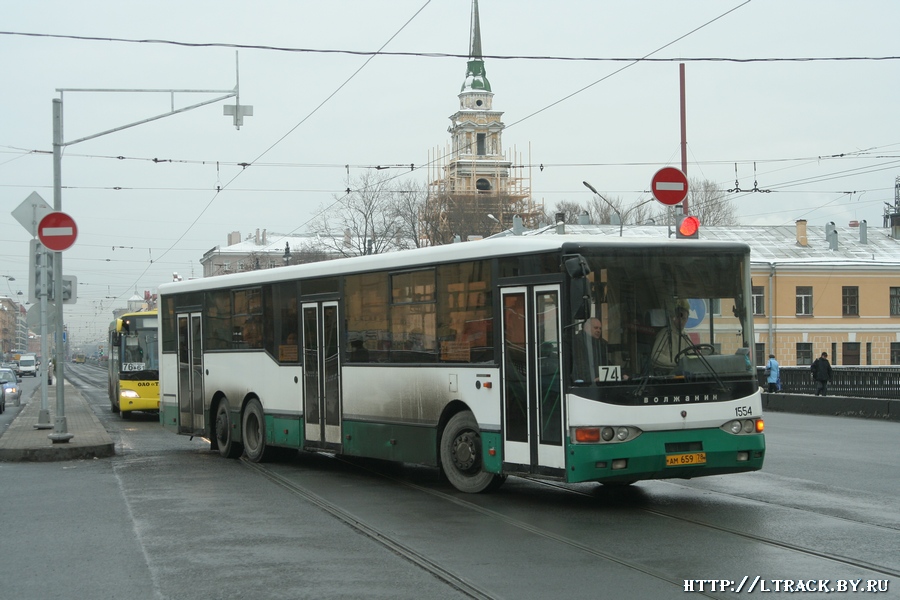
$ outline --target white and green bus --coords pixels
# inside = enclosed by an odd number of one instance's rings
[[[749,246],[738,243],[575,236],[511,237],[227,275],[160,285],[161,423],[179,434],[207,437],[222,456],[262,461],[272,446],[438,466],[454,486],[467,493],[496,488],[510,474],[574,482],[625,484],[647,479],[688,478],[761,469],[765,452],[760,390],[749,351],[753,343]]]

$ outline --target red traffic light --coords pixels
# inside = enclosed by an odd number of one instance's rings
[[[700,223],[699,218],[695,216],[686,216],[679,222],[676,231],[676,236],[679,238],[698,238]]]

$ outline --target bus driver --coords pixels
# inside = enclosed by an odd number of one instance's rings
[[[690,313],[689,303],[685,298],[676,302],[669,324],[657,333],[651,354],[652,361],[654,368],[672,371],[676,365],[675,359],[683,349],[692,346],[690,340],[685,338],[684,330]]]

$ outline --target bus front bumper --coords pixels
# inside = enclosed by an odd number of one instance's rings
[[[735,435],[717,428],[707,429],[655,432],[644,432],[632,441],[621,443],[591,444],[569,443],[567,482],[599,481],[604,482],[631,482],[640,480],[677,478],[686,479],[710,475],[754,471],[762,468],[765,452],[765,439],[763,434]]]

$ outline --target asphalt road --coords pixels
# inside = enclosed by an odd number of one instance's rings
[[[785,583],[828,579],[832,588],[858,581],[888,586],[880,597],[900,597],[900,510],[900,454],[896,450],[900,424],[871,420],[772,413],[767,416],[768,459],[762,472],[685,481],[646,482],[619,491],[592,485],[553,486],[513,477],[495,494],[464,495],[440,480],[436,470],[368,461],[347,461],[320,454],[290,453],[262,466],[222,458],[210,451],[206,441],[171,435],[150,414],[124,421],[110,412],[103,371],[72,365],[72,375],[94,383],[82,391],[116,442],[117,455],[110,459],[56,463],[0,463],[0,597],[7,598],[424,598],[684,598],[686,586],[701,597],[726,598],[744,594],[755,579],[753,596],[786,597]]]

